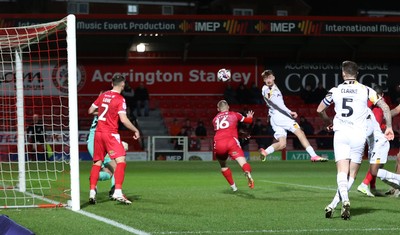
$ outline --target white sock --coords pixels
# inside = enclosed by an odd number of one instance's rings
[[[348,185],[347,174],[343,172],[339,172],[337,175],[337,178],[338,190],[342,199],[342,201],[349,201],[348,192]]]
[[[337,190],[335,195],[332,201],[329,205],[331,208],[336,208],[338,204],[341,200],[341,198],[339,194],[339,191]],[[349,176],[348,183],[348,191],[350,191],[350,189],[355,180],[354,178],[350,177]]]
[[[122,190],[120,189],[115,189],[114,194],[116,196],[122,196]]]
[[[95,197],[96,195],[96,191],[94,190],[90,190],[90,197]]]
[[[338,204],[341,200],[339,193],[339,191],[337,190],[335,195],[332,201],[329,205],[329,207],[333,208],[333,209],[337,207]]]
[[[235,183],[231,185],[230,186],[233,191],[236,191],[237,189],[236,185],[235,184]]]
[[[384,169],[379,169],[377,175],[377,177],[381,178],[381,180],[388,179],[394,179],[400,182],[400,175],[398,174],[393,173],[388,171]]]
[[[349,176],[348,183],[348,190],[349,192],[355,180],[354,178],[350,177]]]
[[[270,146],[266,149],[267,155],[271,154],[275,151],[273,147],[271,146],[273,145]]]
[[[305,149],[311,157],[317,156],[317,155],[314,150],[312,146],[311,145],[309,146]]]

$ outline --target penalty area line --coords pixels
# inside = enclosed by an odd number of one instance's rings
[[[256,180],[259,182],[265,182],[274,184],[278,184],[283,185],[292,186],[306,188],[318,189],[322,190],[337,191],[337,188],[322,187],[309,185],[297,184],[289,183],[285,182],[281,182],[265,180]]]
[[[107,218],[106,218],[81,210],[77,211],[72,211],[83,215],[94,219],[99,221],[113,226],[124,230],[134,234],[141,235],[150,235],[150,233],[145,232],[131,227],[120,223]]]

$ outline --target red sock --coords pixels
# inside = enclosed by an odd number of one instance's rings
[[[221,172],[230,185],[233,185],[234,183],[231,170],[229,169],[231,168],[226,169],[228,170],[222,171]]]
[[[251,167],[249,163],[245,163],[242,167],[243,172],[251,172]]]
[[[90,189],[93,190],[96,188],[97,182],[99,177],[99,173],[101,169],[101,166],[96,165],[92,165],[92,168],[90,174]]]
[[[120,162],[119,164],[118,162],[114,173],[115,183],[115,189],[122,189],[122,186],[124,179],[126,164],[126,162]]]
[[[376,187],[376,176],[372,176],[372,180],[370,182],[370,187],[371,189],[375,189]]]
[[[373,178],[373,177],[370,171],[368,171],[363,181],[364,184],[369,185]]]

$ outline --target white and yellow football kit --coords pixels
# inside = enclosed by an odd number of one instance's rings
[[[291,110],[287,108],[284,102],[282,94],[278,87],[274,85],[270,87],[265,84],[262,88],[262,94],[265,101],[269,109],[270,122],[272,127],[274,131],[274,138],[277,139],[281,137],[287,137],[287,131],[293,132],[301,127],[298,124],[290,114]]]
[[[368,123],[367,119],[370,114],[370,110],[366,103],[370,100],[374,105],[378,100],[377,93],[371,88],[353,80],[351,81],[346,81],[336,87],[330,89],[323,101],[327,106],[335,102],[335,116],[333,120],[334,140],[334,146],[335,162],[344,159],[351,159],[352,162],[361,163],[367,135]]]

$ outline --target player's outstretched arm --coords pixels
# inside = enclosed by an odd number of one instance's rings
[[[246,117],[244,118],[242,122],[250,124],[254,121],[253,120],[254,111],[250,110],[252,111],[248,111],[246,114]]]
[[[381,99],[377,101],[376,105],[380,108],[382,109],[384,118],[385,119],[387,128],[392,128],[392,118],[391,111],[389,107],[385,101]]]
[[[253,118],[254,114],[254,111],[251,110],[247,112],[246,117]]]
[[[389,107],[386,103],[386,102],[381,99],[375,104],[382,109],[385,121],[386,121],[386,126],[385,135],[386,139],[391,140],[395,139],[394,138],[394,133],[392,127],[392,116],[391,111]]]

